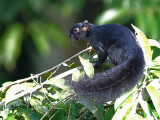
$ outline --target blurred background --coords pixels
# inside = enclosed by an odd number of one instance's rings
[[[131,23],[141,29],[147,36],[149,38],[155,39],[159,41],[160,37],[159,30],[160,32],[160,0],[0,0],[0,85],[7,81],[12,81],[30,76],[31,73],[34,74],[41,72],[50,68],[63,61],[83,49],[87,46],[85,42],[79,41],[75,44],[72,45],[67,37],[67,33],[71,27],[76,23],[81,22],[87,20],[92,23],[97,25],[109,23],[118,23],[126,26],[132,30]]]

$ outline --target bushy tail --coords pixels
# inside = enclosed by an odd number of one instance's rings
[[[119,65],[118,65],[113,68],[102,73],[95,74],[93,78],[84,77],[80,82],[76,82],[72,81],[71,83],[74,91],[81,97],[84,97],[88,99],[96,101],[98,103],[103,103],[114,99],[118,97],[123,93],[129,90],[135,86],[137,84],[141,77],[143,73],[144,67],[144,63],[145,65],[144,58],[143,60],[142,57],[138,59],[129,59],[123,63]]]

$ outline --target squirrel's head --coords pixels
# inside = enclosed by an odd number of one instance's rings
[[[80,23],[78,23],[71,28],[68,34],[68,37],[72,40],[86,39],[87,35],[88,37],[88,33],[90,29],[90,28],[88,24],[88,22],[86,19],[84,22]]]

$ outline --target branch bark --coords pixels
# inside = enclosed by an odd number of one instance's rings
[[[93,49],[90,47],[86,49],[85,49],[73,56],[61,63],[50,69],[35,75],[31,76],[30,77],[18,80],[9,84],[8,85],[1,88],[0,87],[0,92],[6,91],[5,90],[13,85],[25,82],[39,77],[42,76],[42,75],[47,73],[62,65],[63,65],[63,63],[67,62],[81,54],[87,51]],[[42,83],[40,84],[42,85],[36,85],[34,88],[26,90],[20,93],[19,93],[13,97],[13,98],[8,101],[6,100],[2,100],[4,101],[0,102],[0,106],[2,106],[2,105],[10,102],[26,95],[30,93],[32,93],[42,88],[42,86],[48,84],[47,82],[50,80],[47,80]],[[72,69],[62,73],[50,79],[56,79],[63,78],[73,73],[75,70],[80,69],[83,67],[79,67]]]
[[[0,92],[3,92],[7,89],[13,85],[22,83],[33,79],[38,78],[38,77],[43,75],[52,71],[58,67],[62,66],[63,64],[64,63],[65,63],[71,60],[79,55],[92,49],[92,47],[89,47],[76,54],[68,59],[53,67],[52,68],[42,72],[41,73],[32,75],[32,73],[30,77],[18,80],[11,83],[5,86],[0,88]]]

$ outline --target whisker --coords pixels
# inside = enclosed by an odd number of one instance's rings
[[[72,42],[70,40],[69,42],[69,52],[71,50],[71,46]]]
[[[79,50],[78,46],[76,42],[76,40],[74,43],[76,48]]]

